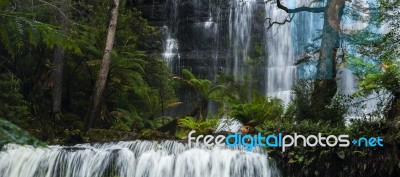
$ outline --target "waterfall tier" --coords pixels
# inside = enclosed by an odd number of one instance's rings
[[[226,1],[198,0],[191,1],[175,0],[167,0],[165,4],[163,31],[164,37],[163,41],[164,45],[163,58],[175,74],[179,74],[182,69],[189,69],[199,77],[214,80],[216,75],[221,74],[233,76],[236,81],[248,86],[248,90],[256,90],[265,95],[280,98],[286,105],[292,97],[291,90],[297,78],[298,73],[295,63],[304,53],[305,47],[317,36],[317,32],[321,30],[323,22],[321,14],[303,12],[291,17],[283,10],[276,8],[276,4],[266,3],[256,0],[249,0],[245,1],[239,0]],[[292,2],[288,6],[294,7],[307,5],[306,1]],[[276,24],[271,26],[271,22],[283,22],[287,20],[291,21],[281,25]],[[152,15],[144,12],[145,17]]]
[[[267,160],[267,155],[259,149],[253,152],[248,152],[217,147],[207,148],[189,148],[185,145],[181,143],[173,141],[156,142],[148,141],[133,141],[131,142],[124,142],[100,144],[82,144],[68,147],[64,146],[52,146],[35,148],[31,146],[23,146],[12,144],[5,145],[0,153],[0,177],[269,177],[278,176],[276,170],[270,166]]]
[[[320,13],[301,12],[294,14],[288,14],[284,11],[276,7],[276,3],[254,0],[232,0],[228,1],[196,0],[191,1],[177,0],[167,0],[164,7],[163,17],[164,37],[164,49],[162,56],[175,74],[179,74],[182,69],[188,69],[201,78],[215,80],[217,74],[222,74],[231,76],[237,81],[247,86],[250,94],[254,89],[267,96],[276,97],[282,100],[287,105],[293,96],[292,89],[298,79],[315,79],[317,62],[315,57],[310,60],[305,60],[311,53],[319,50],[321,43],[320,37],[323,30],[324,14]],[[348,68],[340,68],[337,70],[338,94],[352,94],[358,90],[356,78]],[[342,27],[344,31],[366,29],[366,22],[355,22],[344,17],[342,21]],[[320,6],[322,5],[311,0],[285,2],[288,8],[307,6]],[[377,100],[367,102],[368,108],[351,108],[356,112],[362,112],[367,114],[376,109]],[[343,48],[350,48],[343,39]],[[346,5],[347,10],[352,7],[352,2]],[[350,113],[349,117],[358,117]],[[298,61],[306,61],[299,64]]]

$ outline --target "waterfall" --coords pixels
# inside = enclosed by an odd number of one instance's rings
[[[220,19],[220,8],[205,0],[184,1],[176,0],[167,0],[165,7],[165,12],[166,20],[163,27],[164,36],[162,57],[171,69],[173,73],[179,75],[182,69],[188,69],[197,75],[214,81],[216,73],[222,68],[218,68],[218,60],[220,52],[219,26],[218,22]]]
[[[317,60],[317,53],[311,53],[318,50],[321,42],[320,37],[323,26],[324,17],[322,13],[301,12],[293,14],[288,14],[284,11],[276,7],[276,3],[257,0],[238,0],[224,1],[202,0],[185,1],[177,0],[167,0],[166,20],[164,28],[165,33],[163,57],[175,74],[179,74],[181,70],[185,68],[190,70],[197,76],[211,80],[215,80],[218,74],[230,75],[238,82],[244,85],[249,91],[249,96],[254,89],[267,96],[281,98],[286,106],[292,98],[292,88],[298,79],[315,79]],[[358,81],[350,69],[339,65],[337,72],[338,94],[351,95],[360,89],[356,86]],[[348,15],[342,19],[342,33],[347,33],[353,30],[360,30],[366,27],[366,22],[360,21],[348,21]],[[380,101],[372,98],[378,95],[372,95],[366,100],[369,100],[364,108],[351,108],[351,112],[357,112],[365,115],[379,109],[376,105]],[[283,2],[288,8],[318,6],[322,6],[323,4],[311,0]],[[351,7],[355,3],[359,6],[368,2],[363,0],[358,0],[347,3],[346,8],[350,9],[345,11],[351,12]],[[286,19],[291,21],[284,24],[271,26],[269,22],[283,23]],[[296,63],[307,56],[312,59],[296,65]],[[341,46],[349,50],[343,39]],[[360,117],[351,113],[347,117]],[[367,18],[368,14],[359,16]],[[354,100],[358,102],[363,100]]]
[[[248,73],[246,72],[247,62],[251,48],[252,30],[253,14],[257,5],[255,0],[244,1],[240,0],[232,0],[229,15],[229,38],[232,46],[231,48],[232,52],[233,62],[231,74],[239,81],[243,81]]]
[[[265,26],[266,39],[267,62],[267,87],[266,91],[268,96],[276,97],[282,99],[285,104],[288,104],[290,100],[291,94],[292,85],[294,84],[295,78],[296,66],[294,66],[295,59],[294,56],[293,45],[291,32],[291,25],[289,24],[270,26],[270,22],[283,22],[289,19],[288,14],[282,10],[276,8],[274,4],[265,4],[265,16],[272,19],[266,21]]]
[[[166,6],[166,10],[168,6],[173,6],[172,11],[169,11],[168,14],[170,20],[168,21],[168,25],[164,26],[163,27],[163,34],[165,37],[164,43],[162,56],[164,60],[170,68],[174,68],[175,67],[173,62],[177,60],[179,65],[180,58],[179,53],[179,47],[178,42],[175,37],[176,35],[176,26],[178,26],[178,20],[177,20],[179,13],[178,8],[179,0],[174,0],[170,1],[167,1]]]
[[[275,4],[263,3],[258,0],[234,0],[226,2],[217,3],[211,0],[198,0],[187,2],[176,0],[167,1],[164,44],[163,58],[175,74],[179,74],[181,69],[185,68],[204,78],[214,80],[217,74],[223,74],[233,76],[235,80],[247,86],[249,90],[253,89],[263,92],[266,96],[279,97],[286,105],[290,100],[292,87],[296,78],[296,68],[294,64],[297,59],[296,50],[305,46],[296,44],[304,41],[296,42],[293,34],[297,28],[294,24],[301,24],[296,21],[305,22],[310,25],[302,25],[309,35],[304,37],[311,40],[311,35],[315,30],[313,22],[307,22],[308,17],[318,15],[304,15],[300,18],[296,17],[293,24],[276,25],[270,28],[265,18],[271,18],[271,21],[283,21],[289,18],[284,11],[277,9]]]
[[[130,142],[123,142],[99,144],[81,144],[69,147],[65,146],[34,147],[11,144],[5,145],[0,153],[0,177],[117,177],[224,177],[268,177],[279,176],[274,167],[269,164],[266,153],[259,149],[252,152],[216,147],[209,147],[189,148],[185,145],[181,143],[173,141],[156,142],[150,141],[134,141]]]

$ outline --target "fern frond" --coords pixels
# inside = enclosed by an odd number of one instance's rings
[[[182,73],[186,78],[188,80],[196,79],[196,78],[193,73],[186,69],[184,69],[183,68]]]
[[[0,28],[0,41],[4,46],[4,47],[9,54],[14,57],[19,50],[25,46],[30,45],[35,47],[41,43],[45,44],[47,47],[52,48],[57,45],[67,50],[73,51],[74,53],[78,54],[82,53],[78,45],[75,40],[71,39],[68,35],[61,33],[57,27],[44,23],[34,20],[30,19],[24,14],[9,12],[0,10],[0,23],[2,24]]]

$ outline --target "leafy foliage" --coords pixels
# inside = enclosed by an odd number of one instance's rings
[[[202,122],[198,122],[192,117],[186,117],[178,120],[178,126],[182,128],[184,131],[183,135],[187,135],[188,132],[192,130],[195,130],[197,134],[211,134],[214,132],[218,122],[218,119],[209,119],[205,120]]]
[[[174,77],[174,79],[179,81],[189,86],[197,92],[201,97],[202,98],[206,100],[211,100],[219,102],[223,101],[221,97],[219,96],[223,95],[223,94],[225,87],[222,85],[213,85],[211,81],[206,79],[199,79],[195,77],[193,73],[186,69],[182,69],[182,74],[186,77],[184,78]]]
[[[0,8],[0,22],[5,25],[0,25],[0,71],[2,88],[7,89],[0,94],[2,107],[0,115],[14,122],[22,119],[30,122],[17,125],[29,125],[29,131],[33,131],[40,135],[44,140],[63,139],[73,131],[80,129],[70,125],[69,115],[74,115],[73,123],[80,124],[87,111],[93,87],[95,82],[103,53],[109,13],[109,7],[112,3],[98,0],[90,1],[70,1],[65,14],[68,29],[64,30],[57,22],[56,18],[60,11],[61,2],[53,1],[34,1],[30,3],[20,0],[14,1],[1,1]],[[120,7],[115,45],[112,55],[112,60],[107,88],[102,107],[102,118],[96,124],[97,128],[102,128],[129,131],[157,128],[171,120],[167,118],[161,120],[157,118],[163,116],[170,107],[177,104],[173,88],[172,76],[169,69],[158,55],[161,43],[159,36],[159,27],[149,25],[146,19],[142,18],[141,12],[132,7],[125,7],[125,0]],[[55,80],[51,77],[55,67],[51,61],[54,54],[53,50],[56,45],[65,49],[65,57],[63,78],[62,113],[63,121],[56,124],[49,113],[52,108],[51,102],[52,94],[51,90]],[[10,78],[21,78],[17,85],[17,79]],[[7,74],[12,73],[13,77]]]
[[[235,118],[239,120],[246,125],[259,125],[264,123],[267,121],[275,121],[280,122],[284,111],[284,107],[281,99],[273,98],[269,98],[261,96],[254,94],[253,98],[249,101],[243,103],[235,104],[231,105],[231,110],[228,111],[228,115]]]
[[[295,96],[290,103],[285,115],[285,118],[296,121],[311,120],[316,122],[321,121],[327,121],[337,125],[344,125],[344,119],[348,112],[348,106],[351,102],[352,98],[351,96],[342,95],[338,94],[335,95],[330,102],[330,104],[325,106],[323,117],[318,117],[315,113],[315,109],[312,105],[313,98],[312,95],[314,87],[314,81],[310,80],[301,80],[294,85],[293,91]]]
[[[110,113],[113,119],[113,126],[110,128],[114,130],[126,131],[130,131],[135,127],[140,129],[144,127],[144,120],[139,116],[122,109],[118,109]]]
[[[70,50],[78,54],[83,54],[79,47],[77,43],[66,34],[61,33],[57,28],[57,27],[28,18],[29,16],[25,14],[7,11],[8,10],[0,10],[0,23],[4,25],[0,25],[0,41],[1,43],[9,54],[14,57],[22,48],[28,48],[29,46],[38,47],[40,43],[52,49],[56,45],[60,46],[65,49]]]
[[[381,67],[378,65],[380,64],[373,61],[363,60],[362,58],[350,55],[347,59],[346,68],[350,69],[354,75],[358,76],[360,78],[364,78],[368,75],[372,74],[376,74],[382,71]]]
[[[209,101],[213,101],[219,103],[223,103],[225,99],[226,94],[225,89],[227,88],[223,85],[218,85],[214,84],[209,80],[196,78],[193,73],[186,69],[182,69],[182,73],[185,77],[186,78],[177,77],[173,77],[173,79],[178,81],[194,90],[196,94],[200,97],[200,101],[199,102],[195,107],[190,116],[195,116],[197,119],[199,123],[201,123],[203,119],[207,117],[207,111]]]
[[[40,141],[33,137],[28,133],[17,126],[8,121],[4,120],[0,118],[0,146],[9,143],[24,144],[22,145],[29,144],[35,146],[44,145]]]
[[[358,120],[352,121],[348,127],[340,126],[333,126],[331,123],[322,121],[316,122],[306,120],[296,124],[291,121],[286,121],[278,123],[270,122],[256,128],[264,134],[275,134],[281,131],[284,135],[295,133],[305,136],[322,134],[322,136],[346,134],[350,136],[350,139],[362,137],[375,137],[379,136],[384,139],[384,147],[363,147],[351,146],[347,148],[334,147],[330,148],[318,146],[316,147],[304,147],[300,145],[296,147],[290,147],[284,152],[279,148],[268,148],[269,156],[273,158],[282,170],[284,176],[294,177],[311,176],[317,177],[322,176],[354,177],[361,176],[395,176],[400,173],[400,169],[397,165],[400,161],[397,150],[400,136],[399,131],[399,122],[387,121],[383,120],[375,121]]]
[[[0,74],[0,87],[2,90],[0,93],[0,116],[12,121],[20,123],[26,122],[27,119],[30,119],[30,114],[28,106],[28,103],[24,100],[23,96],[20,92],[20,80],[15,76],[11,73],[3,73],[5,74]]]
[[[365,77],[365,79],[361,81],[359,85],[363,88],[364,88],[364,91],[369,91],[369,92],[375,89],[384,89],[388,90],[394,94],[399,93],[400,93],[400,66],[396,64],[392,63],[386,63],[385,66],[385,70],[381,72],[374,74],[369,74],[369,75]]]
[[[365,30],[358,35],[349,36],[348,40],[352,45],[360,54],[360,56],[347,55],[349,57],[348,66],[360,79],[359,86],[363,89],[357,93],[357,96],[367,96],[374,93],[382,100],[380,104],[384,105],[386,114],[385,115],[386,118],[393,119],[400,116],[400,104],[399,63],[400,53],[398,52],[400,48],[399,37],[399,30],[400,22],[399,20],[400,14],[397,9],[400,7],[400,1],[379,0],[379,18],[375,18],[376,24],[388,24],[389,26],[384,33],[371,30]],[[390,101],[387,101],[388,97],[388,92],[391,94]]]

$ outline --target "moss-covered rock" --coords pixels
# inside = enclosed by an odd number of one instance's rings
[[[69,126],[67,127],[72,130],[83,130],[83,124],[82,119],[78,116],[74,114],[68,113],[63,116],[65,124]]]
[[[140,139],[153,140],[172,139],[171,138],[171,137],[166,134],[168,133],[164,133],[153,129],[145,129],[143,130],[142,130],[140,135]]]
[[[123,131],[119,131],[102,129],[89,129],[84,138],[86,142],[101,142],[120,141],[126,141],[135,140],[139,138],[139,135],[136,133]]]

